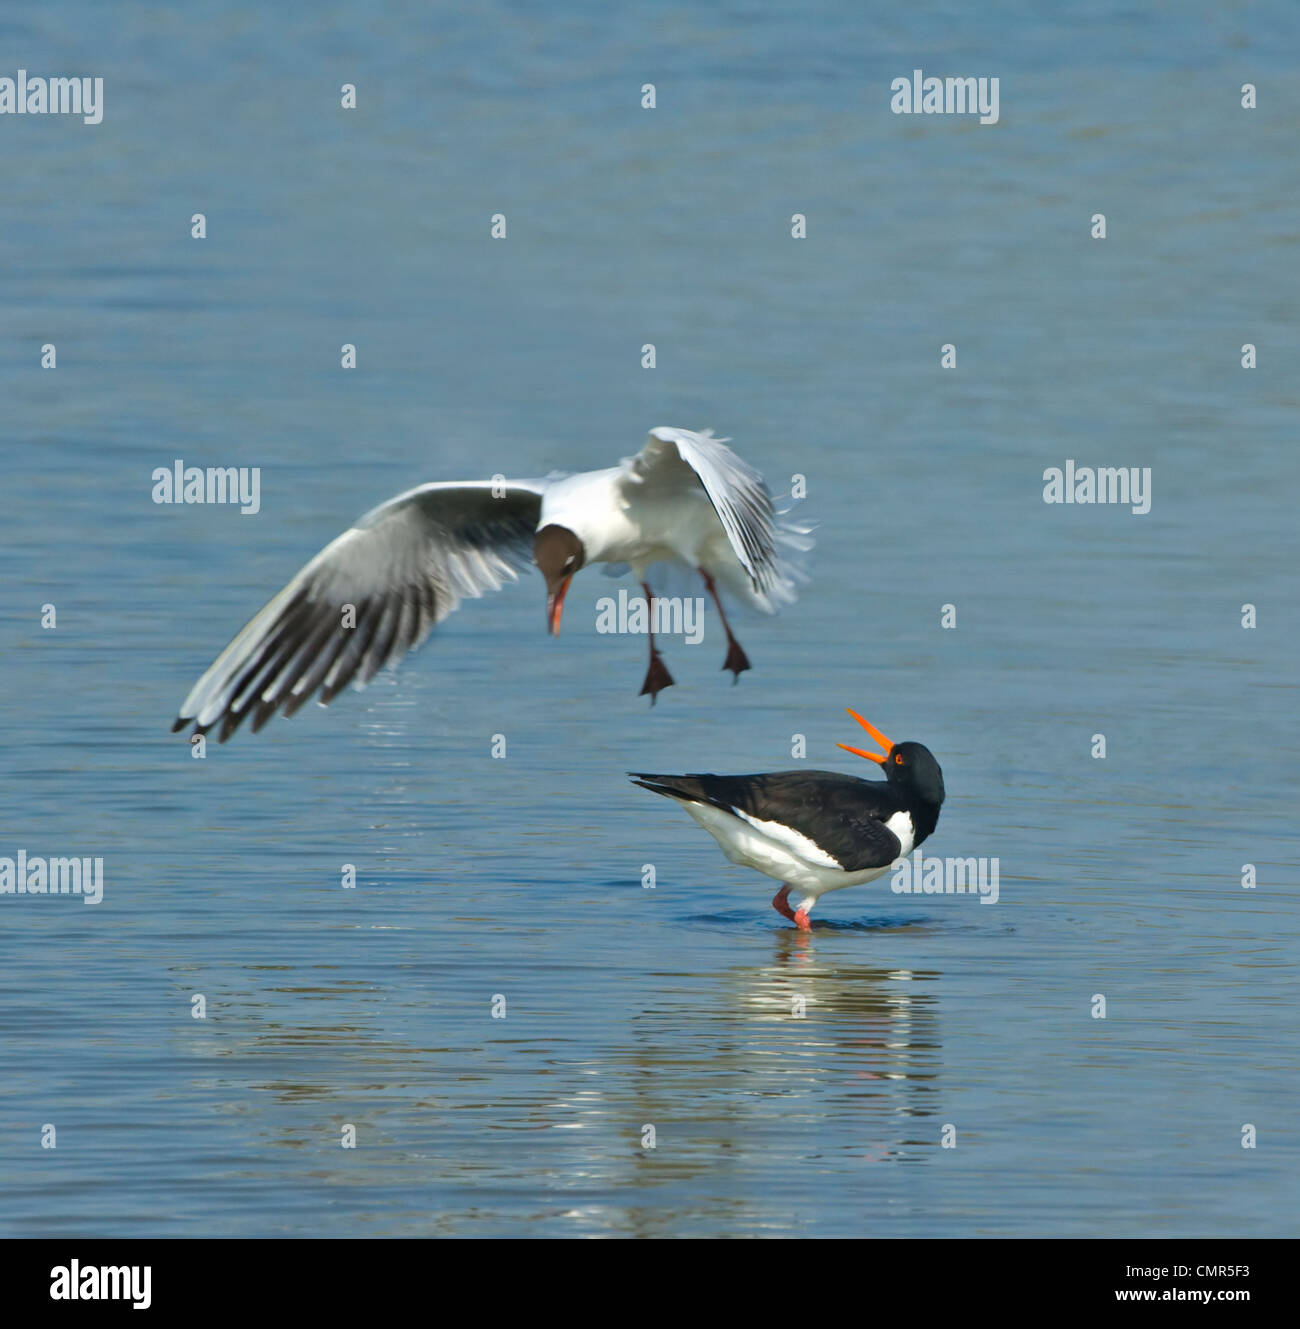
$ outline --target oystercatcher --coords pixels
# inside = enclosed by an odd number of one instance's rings
[[[826,770],[800,770],[738,776],[629,773],[637,785],[675,800],[716,839],[731,862],[753,868],[783,883],[771,905],[803,931],[810,931],[809,912],[823,894],[878,878],[900,859],[905,858],[935,830],[945,793],[941,769],[931,752],[919,742],[893,742],[852,709],[848,711],[884,749],[884,755],[842,744],[836,746],[884,766],[886,782],[868,781]],[[800,903],[791,910],[791,891]]]
[[[751,665],[730,627],[719,596],[719,585],[745,604],[770,613],[792,600],[802,575],[797,556],[811,546],[808,529],[778,515],[762,476],[710,432],[654,428],[640,453],[610,469],[537,480],[430,483],[408,491],[375,508],[313,558],[232,640],[194,686],[181,707],[173,732],[193,723],[195,734],[217,726],[223,743],[250,714],[255,732],[278,710],[289,716],[318,692],[326,705],[353,680],[363,687],[386,662],[396,663],[467,597],[498,588],[532,560],[545,578],[548,630],[558,635],[565,596],[575,573],[587,565],[604,562],[616,576],[630,568],[646,593],[649,616],[649,665],[641,694],[652,698],[673,682],[654,642],[654,597],[646,578],[649,566],[676,561],[698,571],[717,608],[728,646],[723,668],[738,676]]]

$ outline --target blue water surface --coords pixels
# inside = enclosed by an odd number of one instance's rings
[[[104,120],[0,115],[0,449],[6,497],[0,567],[4,750],[0,854],[102,856],[104,903],[0,894],[0,1230],[9,1235],[889,1236],[1294,1234],[1297,1228],[1296,738],[1298,13],[1293,5],[754,4],[262,6],[231,3],[22,6],[1,19],[8,74],[103,76]],[[466,607],[395,674],[196,758],[168,726],[191,683],[248,616],[359,513],[413,483],[614,464],[658,424],[716,428],[784,492],[802,475],[817,536],[812,583],[780,618],[736,621],[755,668],[731,688],[714,619],[699,646],[662,642],[677,685],[646,706],[643,638],[596,633],[596,601],[618,584],[581,573],[558,641],[546,637],[538,578]],[[893,894],[888,879],[826,898],[803,937],[767,906],[776,884],[732,866],[680,811],[625,781],[625,770],[868,769],[833,745],[858,739],[845,705],[937,753],[950,794],[928,852],[998,858],[1000,900]],[[1000,79],[999,121],[891,113],[890,81],[913,71]],[[1076,464],[1151,467],[1152,510],[1043,503],[1044,469]],[[153,503],[153,470],[186,464],[260,467],[261,510]]]

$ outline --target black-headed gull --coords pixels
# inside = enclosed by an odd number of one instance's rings
[[[249,715],[255,732],[278,710],[289,716],[315,694],[326,705],[352,681],[363,687],[386,662],[396,663],[466,598],[499,588],[532,560],[546,579],[548,630],[558,635],[565,596],[575,572],[590,564],[627,565],[646,592],[649,627],[656,619],[646,570],[658,563],[679,563],[698,571],[715,603],[728,641],[724,667],[737,676],[750,665],[722,611],[719,586],[746,604],[770,613],[793,600],[800,575],[796,557],[812,545],[807,528],[786,521],[777,513],[761,475],[710,433],[663,427],[652,430],[642,451],[613,468],[535,481],[438,482],[420,486],[379,505],[315,556],[231,641],[190,691],[172,728],[204,733],[215,726],[223,743]],[[649,667],[641,693],[652,697],[673,682],[649,633]]]
[[[803,931],[810,931],[809,913],[822,894],[879,878],[899,859],[905,858],[935,830],[945,793],[941,769],[931,752],[918,742],[894,743],[851,709],[849,713],[884,747],[884,755],[842,744],[837,746],[884,766],[886,783],[823,770],[789,771],[739,776],[630,774],[640,786],[675,800],[718,841],[728,859],[782,882],[771,904]],[[792,910],[790,900],[792,890],[799,904]]]

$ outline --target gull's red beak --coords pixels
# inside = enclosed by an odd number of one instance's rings
[[[559,635],[564,602],[572,577],[571,575],[563,580],[557,593],[549,593],[547,599],[547,611],[548,629],[551,635]]]
[[[849,752],[882,765],[886,763],[888,756],[894,745],[892,741],[878,729],[850,708],[846,708],[848,712],[884,749],[883,755],[857,748],[841,743],[836,745]]]

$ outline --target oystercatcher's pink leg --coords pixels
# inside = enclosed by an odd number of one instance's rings
[[[745,652],[732,633],[711,575],[702,567],[696,568],[702,577],[718,611],[726,635],[728,650],[722,669],[733,671],[733,683],[738,682],[739,674],[752,667]]]
[[[791,887],[785,884],[772,900],[772,907],[786,918],[793,922],[797,922],[796,913],[789,907],[788,898]]]
[[[806,932],[811,932],[811,924],[809,916],[805,910],[801,909],[794,914],[794,921],[799,930]]]
[[[649,663],[646,677],[639,695],[649,694],[653,706],[659,692],[672,685],[674,681],[655,646],[653,629],[654,619],[653,605],[654,601],[653,593],[647,583],[642,582],[642,588],[646,597],[649,620]]]

